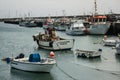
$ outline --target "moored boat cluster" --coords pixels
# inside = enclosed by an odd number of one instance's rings
[[[74,46],[75,39],[67,39],[56,35],[56,30],[60,31],[64,31],[67,35],[77,36],[89,34],[92,35],[104,35],[108,32],[112,33],[109,31],[111,27],[111,23],[113,23],[113,25],[117,24],[120,25],[120,21],[119,20],[116,22],[115,23],[111,22],[110,21],[106,15],[98,15],[97,11],[97,7],[96,0],[95,0],[94,5],[95,3],[95,12],[93,15],[89,16],[84,16],[80,17],[66,18],[65,16],[60,18],[50,18],[50,17],[42,19],[25,18],[17,20],[7,21],[3,21],[6,23],[18,24],[19,26],[32,27],[44,27],[42,28],[46,31],[44,33],[40,32],[38,34],[34,35],[33,36],[34,42],[35,40],[38,46],[38,47],[49,50],[69,50],[73,48]],[[6,61],[9,63],[10,61],[11,68],[14,68],[26,71],[39,72],[49,72],[56,63],[56,61],[54,58],[54,52],[50,52],[50,58],[41,58],[41,56],[39,53],[35,53],[28,55],[30,56],[26,58],[25,59],[24,54],[20,54],[20,55],[14,58],[7,58],[1,59]],[[85,57],[89,58],[100,57],[102,53],[102,49],[99,49],[95,51],[93,50],[87,50],[75,49],[75,55],[79,57]],[[119,37],[119,41],[108,39],[105,35],[102,41],[102,42],[104,45],[105,46],[115,46],[116,52],[118,54],[120,54],[120,39]],[[118,34],[120,30],[120,28],[117,28],[118,32],[115,32]],[[118,36],[120,36],[119,34]]]
[[[57,35],[56,32],[57,30],[60,31],[64,32],[69,35],[76,36],[78,36],[88,34],[102,35],[106,34],[110,27],[110,22],[107,22],[107,17],[102,15],[103,16],[94,16],[91,21],[91,19],[88,19],[87,21],[84,19],[74,19],[70,20],[66,18],[61,19],[63,20],[58,20],[48,19],[46,20],[44,25],[43,26],[44,33],[40,32],[37,34],[33,35],[33,38],[36,42],[38,46],[38,47],[49,50],[68,50],[72,49],[74,46],[75,39],[71,39],[63,38]],[[31,54],[30,56],[26,58],[19,56],[15,58],[4,58],[3,60],[10,62],[11,66],[11,67],[16,68],[22,70],[29,71],[50,72],[50,71],[55,63],[56,64],[55,58],[54,60],[53,57],[54,56],[53,52],[49,55],[53,56],[49,59],[50,58],[41,59],[40,55],[39,53],[35,54]],[[79,57],[85,57],[89,58],[100,57],[102,53],[102,49],[99,49],[96,51],[76,49],[75,51],[75,55]],[[102,41],[102,42],[104,45],[105,46],[114,46],[117,54],[120,54],[120,42],[119,33],[118,36],[118,40],[112,39],[112,40],[105,36],[104,37]],[[24,22],[24,21],[19,23],[20,26],[23,26],[32,27],[37,25],[33,22],[35,21],[28,21]],[[44,65],[49,67],[41,67],[41,65]],[[30,66],[32,67],[29,67]],[[30,68],[27,68],[28,67]]]
[[[38,46],[38,47],[49,50],[68,50],[72,49],[74,46],[75,39],[71,39],[63,38],[57,35],[56,32],[58,30],[64,32],[69,35],[76,36],[88,34],[94,34],[98,35],[102,34],[102,35],[106,34],[106,33],[110,27],[110,23],[106,21],[106,16],[94,16],[93,21],[89,21],[91,22],[82,19],[72,20],[69,23],[69,20],[64,20],[66,21],[60,22],[61,23],[55,22],[53,24],[53,20],[50,19],[46,21],[46,22],[43,26],[44,33],[40,32],[37,34],[33,34],[33,38],[36,42]],[[26,58],[22,57],[13,58],[9,59],[10,58],[5,58],[2,60],[6,60],[11,63],[11,67],[26,71],[30,71],[49,72],[56,63],[56,60],[52,57],[54,56],[53,52],[49,55],[53,56],[49,59],[50,58],[41,59],[40,55],[39,53],[35,54],[31,54],[30,56]],[[86,50],[76,49],[75,51],[75,55],[77,56],[90,58],[99,57],[100,57],[102,53],[102,49],[98,49],[97,51]],[[107,36],[104,36],[102,43],[106,46],[115,46],[116,52],[118,54],[120,54],[120,39],[119,37],[120,35],[118,35],[118,39],[117,41],[113,39],[113,40],[107,38]],[[41,67],[41,65],[45,65],[45,67]],[[60,26],[59,27],[59,28],[56,27]],[[62,28],[63,27],[65,28]],[[32,59],[34,60],[31,60]],[[32,67],[29,67],[30,66]],[[47,66],[49,67],[46,67]],[[27,68],[28,67],[30,68]]]

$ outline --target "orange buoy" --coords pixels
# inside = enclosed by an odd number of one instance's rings
[[[53,51],[51,51],[50,54],[50,58],[54,58],[55,55]]]

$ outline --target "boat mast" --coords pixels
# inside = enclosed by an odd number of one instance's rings
[[[66,14],[65,16],[65,10],[62,10],[63,14],[63,18],[65,18]]]
[[[63,14],[63,21],[65,24],[65,19],[66,13],[65,15],[65,10],[62,10]]]
[[[96,0],[94,0],[95,10],[94,15],[95,15],[99,14],[97,12],[97,4]]]

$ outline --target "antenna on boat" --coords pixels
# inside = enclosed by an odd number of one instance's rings
[[[51,14],[48,14],[48,18],[51,19]]]
[[[65,13],[65,10],[62,10],[63,14],[64,19],[66,15]]]

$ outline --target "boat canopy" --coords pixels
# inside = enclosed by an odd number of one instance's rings
[[[33,53],[35,54],[30,54],[29,59],[30,62],[40,62],[41,61],[39,53]]]
[[[105,16],[94,16],[94,18],[108,18]]]

